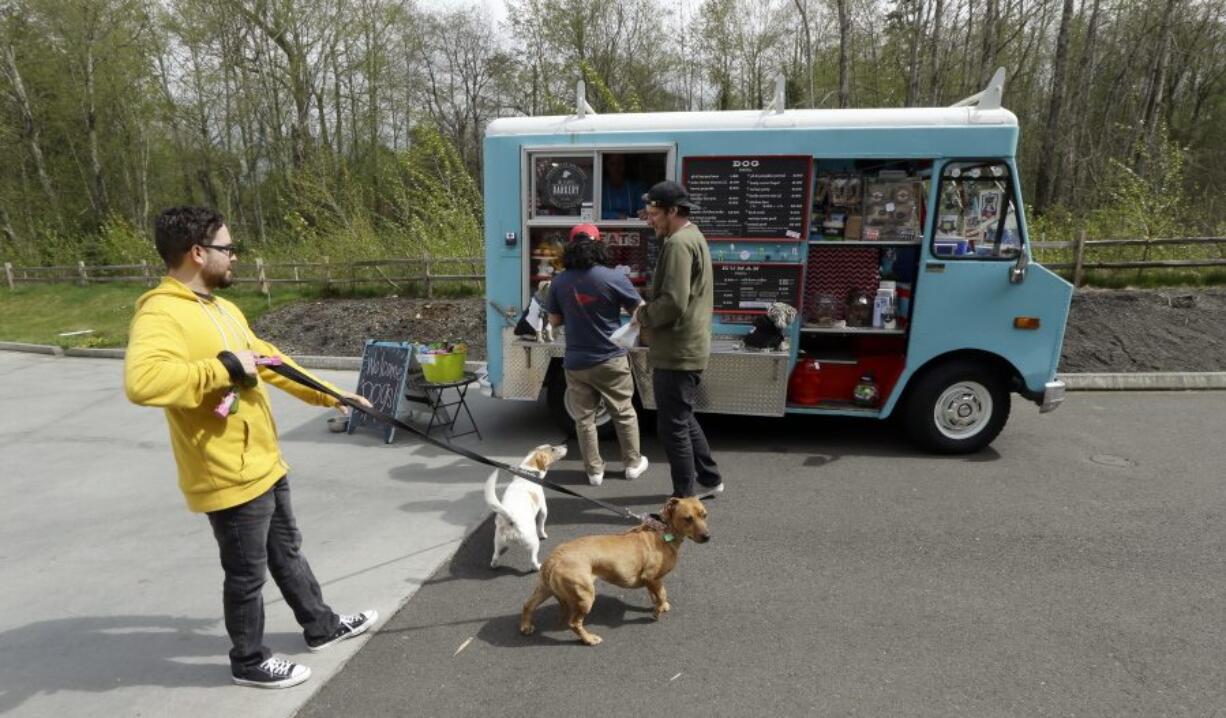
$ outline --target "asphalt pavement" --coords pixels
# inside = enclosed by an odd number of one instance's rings
[[[372,634],[311,655],[274,585],[266,588],[270,646],[313,667],[311,682],[286,691],[258,691],[229,685],[220,608],[221,575],[207,521],[183,508],[161,413],[125,402],[118,361],[0,353],[0,714],[19,716],[384,716],[570,716],[578,714],[1031,716],[1052,715],[1214,715],[1224,710],[1223,651],[1226,444],[1220,439],[1226,392],[1076,393],[1049,416],[1018,400],[1004,433],[987,452],[965,458],[915,453],[886,423],[808,418],[703,417],[729,490],[710,504],[713,542],[687,545],[667,584],[673,611],[655,623],[645,591],[603,586],[588,625],[606,641],[588,648],[559,626],[556,603],[538,609],[536,636],[517,634],[518,612],[535,580],[522,553],[511,553],[506,569],[488,569],[492,530],[480,492],[486,469],[403,437],[387,447],[375,435],[343,436],[326,432],[328,412],[272,391],[306,550],[330,604],[344,612],[376,607],[383,617]],[[485,439],[461,442],[507,461],[557,435],[542,406],[472,396]],[[594,496],[640,509],[657,506],[669,489],[663,456],[647,429],[643,445],[654,466],[634,483],[609,474]],[[551,494],[548,550],[570,537],[625,529],[623,521],[577,499]],[[580,487],[585,482],[573,447],[551,478]],[[320,372],[343,387],[355,383],[355,372]]]
[[[521,554],[502,570],[488,569],[492,525],[487,520],[299,715],[304,716],[533,716],[620,715],[707,716],[1205,716],[1226,711],[1223,675],[1226,557],[1226,445],[1221,438],[1226,393],[1074,393],[1058,412],[1041,416],[1031,404],[1017,402],[1009,425],[990,450],[968,457],[938,457],[917,453],[881,423],[797,418],[782,420],[723,418],[704,421],[729,488],[710,504],[711,543],[685,545],[676,571],[665,581],[673,611],[653,622],[646,591],[603,586],[588,624],[605,642],[589,648],[560,626],[556,602],[537,610],[537,636],[518,635],[518,612],[535,580]],[[550,495],[549,545],[589,533],[622,531],[617,518],[570,498]],[[635,483],[607,477],[597,496],[639,508],[656,503],[669,484],[657,443],[646,441],[653,468]],[[556,478],[581,485],[580,472],[558,471]]]

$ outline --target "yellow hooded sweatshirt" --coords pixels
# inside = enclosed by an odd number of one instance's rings
[[[228,372],[216,357],[221,351],[249,349],[262,356],[281,356],[286,363],[294,364],[274,346],[255,337],[241,311],[230,301],[214,296],[204,300],[179,281],[165,276],[158,287],[138,298],[125,359],[125,391],[130,401],[140,405],[164,407],[179,474],[179,483],[190,511],[211,512],[242,504],[263,494],[289,470],[279,451],[276,429],[264,384],[268,382],[306,402],[322,406],[335,405],[333,398],[297,384],[261,367],[258,374],[262,382],[253,389],[240,389],[234,411],[224,420],[213,412],[232,385]]]

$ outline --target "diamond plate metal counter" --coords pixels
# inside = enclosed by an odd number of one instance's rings
[[[733,349],[735,342],[717,340],[712,343],[712,352],[695,400],[695,411],[764,416],[781,416],[785,413],[789,356],[788,352],[753,352]],[[646,409],[656,410],[650,366],[645,347],[631,351],[630,360],[640,400]]]
[[[504,327],[502,336],[503,352],[503,373],[499,396],[506,399],[533,400],[537,399],[544,384],[551,359],[555,357],[561,358],[565,351],[565,345],[560,337],[551,343],[544,343],[533,340],[525,340],[515,336],[511,327]]]

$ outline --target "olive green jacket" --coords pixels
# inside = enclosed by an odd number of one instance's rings
[[[706,240],[696,226],[689,224],[663,240],[651,285],[651,300],[638,311],[637,318],[644,329],[649,348],[648,356],[653,368],[674,370],[701,371],[706,368],[710,352],[713,299],[713,272],[710,253]]]

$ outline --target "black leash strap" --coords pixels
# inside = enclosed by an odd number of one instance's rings
[[[625,518],[641,523],[646,520],[645,516],[591,497],[585,496],[566,487],[549,481],[525,469],[494,460],[465,448],[431,437],[423,431],[401,420],[343,397],[286,362],[270,360],[259,365],[290,380],[334,398],[353,410],[360,411],[378,420],[410,432],[431,445],[509,473],[558,492],[585,500]]]

